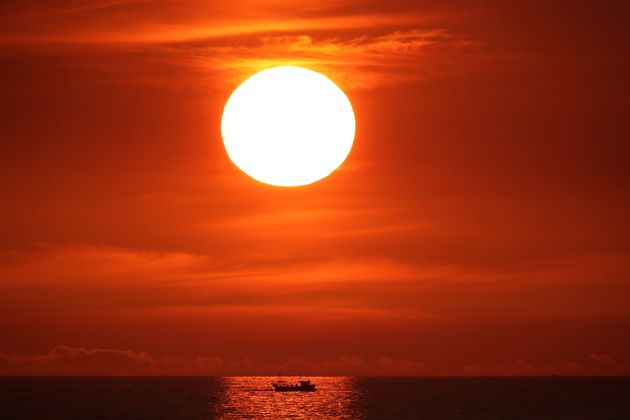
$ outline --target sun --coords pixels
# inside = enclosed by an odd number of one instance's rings
[[[237,167],[256,180],[267,184],[290,187],[310,184],[328,176],[344,162],[352,147],[355,135],[355,118],[351,103],[343,91],[333,82],[324,75],[305,68],[293,66],[283,66],[266,69],[253,75],[236,88],[225,105],[222,120],[222,137],[228,156]]]

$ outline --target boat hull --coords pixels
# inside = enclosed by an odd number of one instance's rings
[[[312,392],[316,391],[315,385],[301,386],[290,385],[286,386],[279,385],[273,384],[275,392]]]

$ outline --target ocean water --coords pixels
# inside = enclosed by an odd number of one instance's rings
[[[312,393],[275,393],[270,385],[273,378],[263,377],[0,377],[0,419],[211,419],[215,418],[254,419],[280,418],[331,419],[578,419],[630,419],[630,378],[579,378],[559,377],[537,378],[383,378],[313,377],[319,391]]]

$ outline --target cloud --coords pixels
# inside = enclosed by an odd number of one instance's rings
[[[608,354],[604,354],[590,353],[588,357],[577,360],[571,360],[554,364],[552,363],[535,363],[524,360],[520,360],[510,363],[493,363],[471,364],[465,366],[462,370],[466,375],[481,376],[534,376],[563,375],[567,376],[576,375],[626,375],[629,371],[629,367],[618,362]]]
[[[246,236],[238,253],[218,249],[196,254],[183,252],[90,246],[50,246],[18,253],[4,253],[0,266],[0,314],[20,313],[33,306],[53,314],[70,310],[78,312],[135,310],[140,311],[166,310],[180,312],[194,309],[214,313],[248,314],[256,312],[272,315],[291,312],[299,318],[344,319],[400,320],[421,319],[496,319],[498,313],[510,313],[511,320],[580,319],[586,316],[627,317],[627,311],[621,294],[617,292],[627,268],[627,261],[621,257],[583,256],[550,258],[526,265],[480,266],[463,261],[441,262],[416,257],[409,259],[388,255],[369,255],[360,250],[349,252],[329,238],[321,238],[322,244],[298,243],[299,248],[294,252],[286,244],[291,242],[289,237],[271,241]],[[601,293],[597,297],[589,292],[596,281]],[[608,281],[601,283],[603,272]],[[567,287],[574,292],[567,297]]]
[[[46,354],[29,356],[0,353],[0,375],[93,375],[97,376],[146,375],[197,375],[218,376],[241,375],[273,375],[280,371],[290,374],[303,373],[309,375],[329,376],[339,375],[380,376],[421,375],[427,370],[423,363],[410,359],[396,359],[384,356],[368,359],[354,355],[339,357],[335,359],[314,362],[300,359],[292,359],[278,363],[258,362],[247,358],[240,360],[229,360],[216,356],[182,357],[154,357],[145,352],[139,352],[106,348],[93,348],[58,346]]]
[[[312,376],[413,376],[436,375],[497,376],[546,376],[554,374],[566,376],[577,375],[625,375],[629,369],[606,354],[590,354],[585,361],[573,360],[557,363],[534,363],[524,360],[512,362],[482,363],[471,363],[459,368],[455,366],[445,370],[437,369],[414,358],[379,356],[370,358],[351,354],[323,360],[311,360],[296,358],[272,362],[248,358],[229,359],[219,356],[153,356],[149,353],[109,348],[96,348],[57,346],[44,355],[21,355],[0,353],[0,375],[79,375],[116,376],[127,375],[150,376],[158,375],[175,376],[188,376],[274,375],[280,372],[289,375],[302,374]],[[594,362],[596,366],[589,365],[588,361]]]
[[[85,45],[93,44],[122,45],[135,45],[201,41],[261,34],[282,33],[293,33],[303,31],[334,31],[369,30],[405,26],[426,22],[428,16],[415,13],[372,13],[368,10],[349,14],[336,12],[332,9],[309,10],[304,8],[288,7],[280,2],[260,2],[256,5],[246,0],[236,1],[227,6],[218,3],[189,1],[184,8],[177,2],[162,1],[161,7],[156,7],[155,2],[102,0],[97,2],[66,2],[56,7],[25,8],[19,5],[8,6],[4,20],[12,23],[4,32],[0,44],[56,44]]]
[[[187,62],[192,66],[213,71],[221,70],[234,79],[240,79],[260,69],[281,65],[301,65],[327,73],[346,88],[369,88],[378,85],[400,83],[447,76],[458,70],[458,66],[470,55],[477,52],[481,44],[452,34],[444,30],[409,29],[374,35],[369,34],[350,37],[328,37],[305,35],[261,36],[257,41],[240,44],[180,47],[176,45],[169,47],[167,55],[183,54],[182,62]]]
[[[46,286],[79,284],[85,287],[109,287],[147,282],[156,285],[164,281],[172,282],[184,277],[194,277],[194,272],[204,266],[206,258],[202,256],[180,252],[174,252],[77,245],[72,246],[41,246],[30,251],[5,253],[0,269],[0,287],[35,285]]]
[[[133,4],[148,0],[71,0],[67,0],[59,4],[54,4],[46,9],[40,9],[40,13],[49,13],[53,14],[57,13],[61,14],[70,13],[78,13],[94,11]]]
[[[0,372],[12,375],[109,375],[115,376],[122,375],[148,375],[154,373],[155,360],[145,352],[138,352],[105,348],[101,349],[90,349],[82,347],[76,348],[65,346],[57,346],[45,355],[25,356],[3,354],[0,360],[4,359],[4,363],[0,362]]]
[[[217,76],[232,84],[263,68],[280,65],[303,65],[326,73],[345,88],[358,89],[461,74],[463,68],[468,72],[491,65],[495,68],[502,61],[483,52],[481,42],[447,29],[452,19],[448,16],[414,10],[383,10],[379,7],[357,8],[345,1],[332,1],[314,6],[309,2],[303,2],[303,7],[288,6],[283,2],[269,1],[222,6],[201,2],[188,2],[187,7],[177,7],[174,3],[164,2],[158,7],[142,1],[102,0],[96,2],[68,1],[51,8],[43,6],[33,11],[18,7],[13,12],[11,30],[2,34],[0,45],[20,54],[42,54],[47,57],[72,55],[89,58],[84,65],[89,70],[94,68],[94,57],[104,56],[98,71],[120,83],[144,83],[178,86],[195,76],[210,80],[207,85],[217,85]],[[117,62],[122,59],[126,62],[122,66]]]
[[[619,364],[614,358],[607,354],[602,354],[592,353],[589,355],[589,359],[596,364],[601,365],[612,367],[616,367],[620,365]]]
[[[14,54],[54,55],[61,57],[72,57],[73,68],[82,67],[82,77],[93,76],[110,83],[162,85],[169,88],[186,86],[190,84],[212,88],[238,83],[255,72],[265,68],[283,65],[296,65],[308,67],[328,75],[344,89],[361,89],[441,78],[458,77],[462,75],[485,70],[491,67],[495,70],[515,60],[484,53],[482,43],[443,29],[395,28],[379,32],[342,33],[313,31],[297,26],[284,32],[260,30],[241,36],[232,37],[229,33],[221,34],[202,40],[179,40],[150,43],[84,46],[71,44],[58,46],[47,45],[42,49],[31,45]]]
[[[241,375],[252,374],[260,374],[262,370],[258,367],[253,365],[249,359],[235,360],[228,361],[221,357],[217,356],[205,356],[191,357],[169,356],[159,358],[156,369],[156,373],[160,375],[173,376],[184,376],[191,375],[214,376]]]
[[[325,303],[331,314],[341,310],[360,310],[363,304],[352,299],[339,299],[341,292],[335,292],[335,287],[374,284],[384,282],[410,282],[431,275],[425,268],[422,273],[415,267],[382,257],[339,257],[334,255],[306,254],[301,256],[287,255],[281,250],[243,250],[243,255],[234,256],[191,254],[187,253],[76,245],[72,246],[52,246],[19,253],[4,254],[4,260],[0,267],[0,288],[4,311],[35,305],[42,309],[78,309],[115,308],[131,306],[136,308],[186,306],[194,307],[237,306],[263,306],[290,307],[296,298],[304,308]],[[383,308],[370,308],[376,314]]]
[[[335,359],[317,362],[311,362],[300,359],[292,359],[285,362],[279,366],[280,372],[286,372],[290,374],[303,373],[312,375],[333,376],[343,376],[347,375],[358,376],[417,376],[427,374],[428,370],[424,363],[408,358],[396,359],[386,356],[382,356],[371,359],[367,359],[356,355],[342,356]]]

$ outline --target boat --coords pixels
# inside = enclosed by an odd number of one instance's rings
[[[312,392],[316,391],[316,385],[309,380],[300,380],[295,384],[289,384],[286,380],[280,379],[275,382],[271,382],[273,387],[276,392]]]

